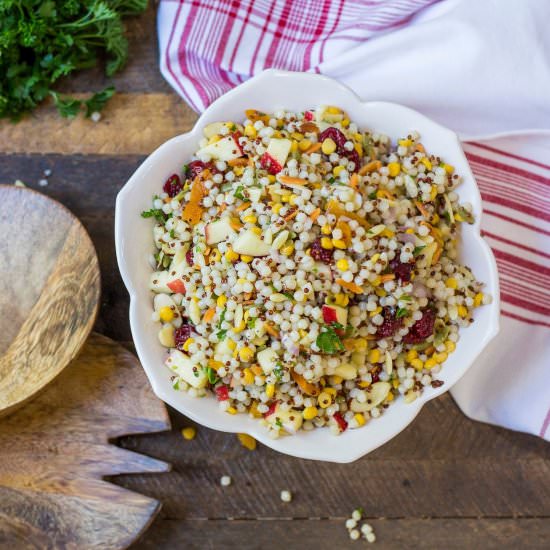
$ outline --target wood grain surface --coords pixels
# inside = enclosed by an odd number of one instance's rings
[[[534,437],[474,422],[463,416],[448,394],[427,404],[414,423],[394,440],[358,462],[347,465],[331,465],[289,458],[262,447],[252,453],[241,447],[234,435],[218,433],[199,426],[196,440],[184,442],[179,430],[193,423],[171,409],[171,432],[122,438],[118,443],[128,450],[147,454],[174,464],[171,473],[117,476],[111,481],[160,500],[165,505],[151,527],[133,547],[141,549],[244,549],[299,548],[308,549],[361,548],[363,543],[350,543],[343,523],[355,506],[363,506],[378,535],[376,548],[500,548],[550,548],[550,445]],[[102,299],[96,330],[119,341],[130,341],[127,295],[116,267],[113,238],[114,200],[119,189],[142,161],[165,137],[187,131],[197,117],[171,90],[159,74],[154,10],[152,6],[144,16],[131,24],[130,50],[134,55],[126,70],[114,79],[121,95],[96,126],[87,121],[58,122],[47,107],[26,123],[27,135],[36,127],[48,130],[41,117],[45,116],[56,132],[72,132],[73,142],[61,146],[41,136],[34,137],[32,151],[25,147],[25,134],[0,124],[0,180],[8,182],[19,178],[35,188],[45,168],[54,171],[44,192],[66,204],[82,221],[97,248],[102,274]],[[111,82],[97,68],[63,84],[64,91],[86,93]],[[281,503],[280,490],[290,489],[295,497],[290,504]],[[222,490],[219,477],[230,474],[234,484]],[[74,141],[82,138],[83,149]],[[94,132],[94,141],[85,133]]]
[[[106,337],[93,333],[79,355],[43,393],[21,409],[0,421],[0,548],[125,548],[146,528],[159,509],[159,501],[137,494],[102,480],[106,476],[122,473],[148,473],[169,471],[169,464],[109,444],[109,440],[125,434],[154,432],[169,429],[170,425],[165,407],[154,395],[135,356]]]
[[[39,193],[23,188],[0,185],[0,252],[3,262],[0,281],[0,415],[11,412],[31,398],[61,372],[76,355],[92,329],[97,314],[100,288],[99,265],[92,242],[81,223],[62,205]]]

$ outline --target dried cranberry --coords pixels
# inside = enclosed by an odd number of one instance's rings
[[[417,344],[422,342],[433,334],[436,315],[435,309],[428,307],[423,310],[423,316],[410,328],[408,333],[404,338],[403,342],[408,343]]]
[[[182,326],[176,329],[174,333],[174,337],[176,346],[176,348],[182,351],[184,343],[191,337],[192,327],[188,324],[182,324]]]
[[[215,388],[216,398],[217,396],[218,401],[224,401],[229,399],[229,390],[228,386],[223,385]]]
[[[189,163],[187,167],[187,174],[189,178],[193,179],[197,176],[203,171],[210,168],[210,166],[202,161],[197,160]]]
[[[180,178],[177,174],[172,174],[166,181],[163,187],[163,191],[167,193],[170,198],[174,197],[180,192],[183,187]]]
[[[414,261],[410,263],[405,263],[401,262],[399,258],[395,258],[388,264],[395,275],[396,279],[406,283],[410,282],[411,278],[411,274],[414,267]]]
[[[360,167],[361,162],[360,157],[356,150],[349,151],[345,150],[342,154],[347,157],[349,161],[352,161],[355,165],[354,170],[358,170]]]
[[[274,175],[280,172],[283,168],[279,162],[266,152],[265,152],[260,159],[260,163],[263,169],[265,169],[269,174]]]
[[[380,368],[375,368],[371,373],[372,384],[373,383],[375,383],[379,381]]]
[[[391,337],[402,325],[402,319],[396,317],[396,312],[395,308],[389,307],[385,307],[382,312],[383,318],[383,323],[379,327],[376,335],[378,338],[382,338]]]
[[[332,139],[335,143],[337,147],[339,153],[344,152],[344,144],[346,143],[347,139],[343,133],[338,129],[334,127],[329,127],[320,134],[319,133],[318,141],[321,143],[328,138]]]
[[[266,418],[273,414],[275,412],[278,402],[279,401],[274,401],[269,407],[268,411],[265,412],[263,416]]]
[[[334,419],[338,425],[341,431],[342,432],[343,432],[347,429],[348,425],[348,423],[339,412],[336,412],[333,416]]]
[[[186,261],[189,266],[192,266],[194,262],[194,254],[192,249],[191,249],[187,251],[185,255]]]
[[[310,250],[310,254],[313,259],[317,261],[320,261],[327,264],[331,264],[333,261],[333,255],[334,253],[332,249],[327,249],[323,248],[319,239],[318,239],[312,243]]]

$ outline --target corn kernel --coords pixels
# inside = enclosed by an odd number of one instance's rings
[[[349,118],[344,118],[341,123],[343,127],[348,127],[350,123],[350,122]]]
[[[410,361],[411,366],[417,370],[421,371],[424,367],[424,363],[419,358],[415,358]]]
[[[208,144],[212,144],[217,142],[221,140],[221,136],[217,134],[215,135],[210,137],[208,143]]]
[[[373,349],[369,352],[368,357],[368,361],[371,363],[378,363],[380,360],[380,351],[377,349]]]
[[[448,354],[445,352],[440,352],[433,355],[434,359],[440,364],[444,363],[447,359],[448,358]]]
[[[244,167],[240,166],[237,166],[233,168],[233,172],[238,176],[242,176],[242,175],[244,171]]]
[[[301,329],[298,331],[300,339],[301,338],[305,338],[308,334],[308,332],[303,329]]]
[[[426,157],[423,157],[420,161],[428,170],[432,170],[432,164],[430,160]]]
[[[459,316],[463,318],[467,317],[468,313],[468,311],[466,307],[462,305],[458,305],[460,306],[457,306],[457,309]]]
[[[396,378],[392,380],[392,385],[394,388],[398,388],[400,381],[399,383],[399,379]]]
[[[226,341],[228,346],[231,350],[235,350],[236,348],[236,342],[230,339]]]
[[[240,260],[245,263],[249,263],[252,262],[253,258],[252,256],[245,255],[241,254],[240,256]],[[246,281],[247,280],[243,281],[246,282]]]
[[[242,320],[237,326],[233,328],[233,332],[238,333],[242,332],[246,327],[246,324],[244,320]]]
[[[389,392],[385,400],[386,402],[390,402],[393,401],[395,396],[394,395],[392,392]]]
[[[291,194],[289,198],[289,204],[293,206],[296,205],[296,204],[298,197],[296,194]]]
[[[235,252],[231,249],[228,249],[225,254],[225,257],[228,262],[233,262],[238,260],[239,258],[239,254]]]
[[[340,306],[345,307],[349,304],[349,296],[343,293],[337,293],[334,298],[334,300],[335,304]]]
[[[336,266],[340,271],[344,271],[348,270],[349,266],[348,262],[344,257],[336,262]]]
[[[358,425],[358,426],[362,426],[365,425],[366,421],[364,415],[358,413],[354,415],[354,418]]]
[[[237,409],[231,406],[226,409],[226,412],[233,415],[237,414]]]
[[[238,433],[240,434],[237,434],[238,439],[242,446],[251,451],[255,450],[256,448],[257,443],[255,439],[251,436],[248,434],[242,433]]]
[[[270,174],[268,174],[267,177],[270,183],[275,183],[276,179],[276,177],[274,175]]]
[[[412,146],[412,141],[409,139],[401,139],[399,140],[398,141],[398,145],[406,147],[409,147],[411,144]]]
[[[333,244],[331,239],[327,237],[322,237],[321,240],[321,246],[326,249],[331,249],[333,248]]]
[[[356,352],[357,351],[366,351],[368,346],[368,341],[364,338],[356,338],[354,344]]]
[[[303,412],[303,418],[306,420],[310,420],[314,419],[317,415],[318,413],[318,409],[314,406],[309,406],[311,407],[306,407]]]
[[[374,286],[379,286],[381,283],[381,279],[380,277],[377,277],[370,283]]]
[[[324,409],[328,407],[331,403],[332,401],[331,397],[327,392],[323,391],[319,395],[317,400],[320,407]]]
[[[196,436],[197,431],[195,427],[188,427],[181,430],[182,435],[185,440],[193,440]]]
[[[329,155],[336,151],[336,143],[330,138],[328,138],[323,141],[321,149],[324,154]]]
[[[270,399],[274,396],[275,390],[275,385],[273,384],[267,384],[266,387],[266,396]]]
[[[388,164],[388,168],[390,177],[395,177],[399,174],[401,170],[401,165],[397,162],[391,162]]]
[[[298,146],[301,151],[305,151],[310,148],[312,144],[310,140],[308,139],[303,139],[299,142]]]
[[[430,200],[433,201],[434,201],[436,197],[438,192],[437,187],[436,185],[432,185],[430,195]]]
[[[256,227],[252,227],[251,230],[252,232],[260,236],[262,235],[262,231],[260,227],[254,226]]]
[[[326,108],[326,112],[330,114],[338,114],[342,113],[342,111],[339,107],[333,106],[329,106]]]
[[[474,298],[474,305],[475,307],[479,307],[482,303],[483,299],[483,294],[481,293],[477,293]]]
[[[326,224],[321,227],[321,232],[325,235],[329,235],[332,233],[332,229],[330,225],[328,224]]]
[[[332,239],[332,243],[335,248],[342,249],[346,249],[347,247],[345,242],[341,239]]]
[[[244,130],[244,134],[249,137],[254,138],[256,137],[257,133],[256,129],[252,124],[248,124],[250,125],[245,126]]]
[[[257,220],[256,216],[252,215],[247,215],[242,218],[242,221],[246,223],[251,223],[253,224],[257,222]]]
[[[373,264],[377,262],[380,257],[380,253],[375,253],[370,259]]]
[[[304,138],[304,136],[302,133],[298,132],[295,131],[290,134],[290,137],[298,142]]]
[[[433,368],[439,363],[432,357],[431,357],[427,359],[424,364],[424,368],[428,369],[428,370]]]
[[[245,385],[249,385],[254,383],[254,379],[255,379],[254,375],[250,369],[251,368],[245,368],[243,372],[244,376],[243,377],[243,381]],[[241,350],[241,354],[242,352],[244,350]]]
[[[297,151],[298,149],[298,142],[294,140],[292,140],[291,143],[290,151],[293,153]]]
[[[363,156],[363,148],[361,144],[362,143],[355,143],[354,146],[355,151],[361,156]]]
[[[408,228],[405,232],[405,233],[410,234],[414,234],[414,229],[412,228]]]
[[[280,249],[281,254],[285,255],[286,256],[290,256],[294,251],[294,244],[292,243],[289,244],[284,246]]]
[[[272,210],[274,214],[278,214],[281,209],[284,206],[280,203],[277,203],[272,206]]]
[[[196,341],[195,340],[195,339],[191,337],[185,341],[185,342],[183,346],[183,350],[187,352],[189,350],[189,346]]]
[[[160,309],[159,313],[160,319],[164,322],[169,322],[173,320],[175,316],[175,314],[171,307],[167,306],[165,306]]]
[[[358,383],[358,386],[362,388],[366,388],[370,386],[371,384],[370,382],[366,381],[362,381]]]
[[[418,355],[417,350],[413,349],[411,349],[407,352],[406,357],[409,362],[410,362],[415,359],[416,359]]]
[[[340,174],[345,168],[344,166],[338,165],[333,170],[334,177],[335,175],[337,178]]]
[[[457,280],[455,278],[451,277],[447,279],[445,283],[448,288],[456,289],[458,286]]]
[[[333,398],[335,397],[337,392],[336,391],[335,389],[330,387],[326,387],[324,390],[324,392],[328,394]]]
[[[341,376],[337,375],[332,375],[330,380],[332,384],[336,385],[337,384],[341,384],[343,380],[343,379]]]
[[[451,340],[447,340],[445,343],[446,349],[448,353],[452,353],[455,350],[456,346],[455,342],[454,342]]]
[[[444,168],[447,174],[451,174],[453,173],[455,169],[454,166],[447,164],[443,164],[443,168]]]

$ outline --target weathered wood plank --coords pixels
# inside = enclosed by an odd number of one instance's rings
[[[197,118],[196,114],[174,93],[152,93],[148,94],[128,93],[119,93],[113,97],[103,112],[103,117],[97,124],[82,116],[72,119],[60,118],[50,101],[39,108],[35,114],[25,118],[16,124],[0,120],[0,149],[6,153],[50,153],[73,154],[136,154],[147,155],[168,139],[189,130]]]
[[[344,519],[321,520],[223,521],[192,521],[163,519],[159,518],[142,538],[132,548],[139,550],[173,548],[185,548],[189,550],[238,549],[242,550],[287,548],[292,549],[297,548],[323,550],[364,548],[368,546],[365,541],[352,543],[344,526]],[[501,550],[518,548],[545,549],[550,546],[550,519],[407,519],[389,520],[385,519],[369,520],[378,538],[374,547],[378,550],[402,548],[412,548],[458,550],[480,548],[487,550],[497,549]]]

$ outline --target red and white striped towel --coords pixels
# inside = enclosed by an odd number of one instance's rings
[[[532,433],[550,440],[550,65],[550,37],[543,25],[550,19],[550,3],[541,1],[485,0],[474,5],[466,0],[221,0],[163,0],[160,5],[158,22],[161,72],[183,98],[197,111],[203,111],[216,97],[266,68],[321,72],[345,82],[363,99],[396,101],[418,109],[470,139],[463,144],[480,187],[484,204],[483,231],[496,256],[501,282],[502,317],[500,334],[452,392],[462,410],[473,418]],[[513,131],[514,137],[483,141],[480,136]]]

